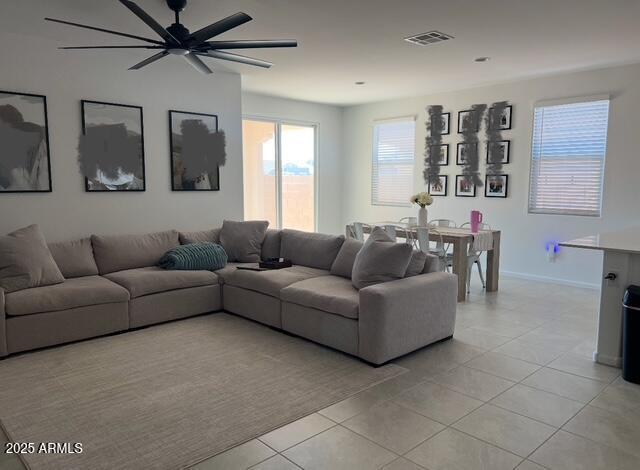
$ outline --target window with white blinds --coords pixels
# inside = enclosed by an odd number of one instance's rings
[[[372,176],[372,204],[377,205],[402,206],[410,206],[409,199],[413,191],[415,150],[415,119],[410,117],[388,121],[377,122],[374,126],[373,137]]]
[[[529,213],[600,216],[601,209],[608,122],[609,99],[596,99],[596,100],[539,106],[535,107],[534,115],[529,204]]]

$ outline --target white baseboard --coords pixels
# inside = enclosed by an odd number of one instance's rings
[[[522,273],[506,271],[500,271],[500,276],[522,279],[534,280],[536,281],[543,282],[566,285],[570,286],[595,290],[600,290],[601,286],[596,284],[587,283],[581,282],[565,279],[536,275],[526,273]]]
[[[598,363],[614,367],[621,368],[622,366],[622,357],[612,357],[600,354],[597,351],[593,353],[593,360]]]

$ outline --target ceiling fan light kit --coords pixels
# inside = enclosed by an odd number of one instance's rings
[[[155,32],[162,40],[158,40],[68,21],[49,18],[44,20],[143,41],[147,44],[126,46],[72,46],[59,48],[71,50],[128,49],[154,49],[160,51],[150,57],[132,66],[128,70],[138,70],[169,55],[181,56],[198,71],[204,74],[211,74],[212,70],[199,58],[206,57],[236,62],[266,68],[270,68],[272,64],[266,61],[224,51],[230,49],[297,47],[297,40],[252,40],[208,41],[212,38],[252,20],[250,16],[242,12],[236,13],[191,33],[180,21],[180,12],[186,8],[187,0],[166,0],[167,5],[175,13],[175,22],[166,28],[162,26],[133,1],[129,0],[118,0]]]

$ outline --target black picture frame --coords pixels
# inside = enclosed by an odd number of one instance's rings
[[[449,164],[449,144],[439,144],[437,145],[432,145],[430,150],[432,155],[440,155],[439,149],[440,149],[444,148],[445,152],[444,164],[439,162],[434,164],[434,165],[439,166],[448,166]]]
[[[505,114],[505,120],[504,124],[500,123],[497,127],[492,126],[496,121],[493,115],[495,112],[495,107],[491,107],[489,110],[489,122],[491,126],[491,130],[512,130],[512,123],[513,105],[508,105],[504,108]]]
[[[217,114],[212,114],[177,110],[169,110],[168,114],[169,118],[170,155],[171,175],[171,190],[180,192],[187,191],[201,192],[220,191],[220,170],[218,165],[213,176],[215,181],[211,188],[206,188],[202,189],[193,187],[179,187],[176,183],[176,161],[178,157],[177,152],[174,147],[174,140],[173,117],[176,114],[181,114],[190,116],[214,118],[215,122],[215,131],[219,132],[219,118]]]
[[[81,102],[81,115],[82,131],[83,135],[86,134],[87,119],[86,118],[86,105],[96,104],[94,105],[112,106],[118,108],[128,108],[137,110],[139,114],[140,123],[140,155],[141,175],[142,187],[140,188],[126,189],[94,189],[90,188],[89,178],[85,177],[85,192],[115,193],[124,192],[146,192],[146,176],[145,153],[144,129],[143,106],[131,105],[118,103],[89,100],[82,99]]]
[[[460,190],[460,181],[464,178],[468,178],[468,176],[466,175],[456,175],[456,179],[455,194],[456,197],[476,197],[476,184],[472,182],[470,183],[473,189],[472,194],[464,193],[462,193],[458,190]]]
[[[508,174],[487,174],[485,177],[485,197],[490,198],[508,198]],[[496,187],[490,182],[490,178],[503,178],[502,190],[497,192],[492,188]]]
[[[20,92],[8,91],[0,90],[0,94],[8,95],[12,95],[20,97],[36,98],[42,100],[43,121],[44,131],[44,142],[46,146],[46,156],[47,164],[46,166],[48,175],[46,179],[48,187],[44,189],[23,189],[17,190],[13,189],[9,190],[0,189],[0,194],[41,193],[50,193],[53,191],[51,165],[51,154],[49,134],[49,126],[47,100],[45,95]]]
[[[438,134],[434,133],[432,128],[431,133],[433,135],[449,135],[450,133],[451,113],[449,112],[445,112],[440,114],[440,116],[445,117],[446,117],[446,127],[444,131]]]
[[[467,164],[467,162],[462,160],[461,155],[462,157],[463,149],[467,146],[474,146],[476,149],[476,154],[477,152],[478,143],[476,142],[460,142],[457,144],[456,153],[456,164],[462,166],[468,165]]]
[[[476,113],[479,111],[472,109],[463,110],[458,112],[458,134],[464,134],[463,125],[463,121],[465,114]],[[471,129],[470,132],[475,133],[479,132],[480,128],[480,120],[481,122],[480,116],[477,116],[477,119],[475,119],[475,128]]]
[[[498,141],[487,141],[486,158],[486,164],[506,164],[510,163],[510,140],[502,140]],[[490,162],[490,151],[491,147],[496,144],[502,144],[503,148],[505,148],[505,152],[503,154],[503,159],[499,162]]]
[[[435,191],[434,193],[433,184],[429,181],[428,190],[430,195],[436,197],[446,197],[448,193],[448,176],[446,175],[437,175],[439,176],[435,176],[440,179],[441,182],[444,181],[443,189],[440,191]]]

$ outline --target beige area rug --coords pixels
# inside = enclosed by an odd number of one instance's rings
[[[405,372],[403,368],[393,365],[374,368],[354,358],[304,340],[286,335],[249,321],[227,314],[214,314],[0,360],[0,419],[11,440],[17,442],[82,442],[84,451],[79,454],[35,454],[22,456],[31,469],[174,469],[183,468],[327,406],[375,384]]]

